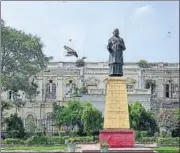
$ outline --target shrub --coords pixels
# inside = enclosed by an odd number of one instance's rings
[[[156,142],[157,138],[155,137],[142,137],[139,141],[139,142],[147,144],[145,143],[152,143]]]
[[[143,131],[139,132],[141,133],[141,138],[144,137],[148,137],[148,131]]]
[[[158,137],[157,142],[159,145],[172,146],[179,146],[179,137],[175,137],[177,138],[159,138]]]
[[[73,136],[77,136],[77,132],[75,131],[71,131],[70,134],[70,136],[75,137]]]
[[[94,141],[99,141],[99,136],[94,136]]]
[[[59,136],[59,133],[54,133],[51,135],[55,136]]]
[[[159,137],[159,133],[157,132],[155,132],[154,135],[154,137]]]
[[[53,137],[51,138],[54,144],[65,144],[65,140],[68,140],[69,138],[69,136],[65,136],[63,137]]]
[[[59,134],[61,137],[66,136],[66,131],[60,131]]]
[[[135,131],[135,140],[138,141],[141,139],[141,132],[139,131]]]
[[[31,145],[53,145],[54,144],[51,137],[43,136],[34,136],[32,137],[28,139],[27,138],[26,144]]]
[[[43,136],[45,134],[42,132],[36,132],[36,135],[39,136]]]
[[[82,143],[86,143],[93,142],[93,137],[72,137],[68,139],[68,142],[73,142]]]
[[[166,131],[162,131],[161,134],[163,138],[167,137],[167,132]]]
[[[19,139],[8,138],[2,141],[6,144],[17,144],[15,145],[20,144],[25,144],[25,142],[23,140]]]

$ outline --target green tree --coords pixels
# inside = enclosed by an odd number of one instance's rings
[[[10,110],[8,109],[12,108],[13,105],[12,104],[10,101],[3,101],[5,100],[1,101],[1,127],[3,125],[6,113],[5,114],[5,110]]]
[[[69,101],[67,106],[59,106],[56,104],[54,104],[53,109],[54,118],[56,126],[59,127],[59,133],[62,126],[71,126],[71,130],[73,131],[75,126],[78,126],[79,132],[77,133],[82,134],[83,134],[83,132],[89,135],[100,130],[102,127],[103,122],[102,113],[94,107],[93,107],[91,103],[84,103],[73,99]]]
[[[35,75],[43,69],[45,69],[49,61],[53,57],[47,57],[43,52],[43,44],[38,36],[34,36],[30,34],[26,34],[25,32],[6,26],[3,20],[1,20],[1,41],[2,59],[1,68],[2,76],[1,74],[2,88],[4,90],[11,90],[14,92],[20,91],[18,90],[25,91],[26,93],[30,92],[29,87],[30,86],[29,82],[29,78],[30,78]]]
[[[98,130],[102,129],[103,124],[103,120],[102,113],[97,109],[90,103],[86,103],[88,104],[85,104],[82,114],[82,120],[84,127],[84,131],[87,135],[91,135],[95,132],[100,131]]]
[[[145,60],[141,60],[137,63],[139,67],[144,68],[149,68],[149,65],[147,61]]]
[[[17,117],[19,116],[15,113],[16,114],[11,114],[11,116],[5,119],[5,121],[7,124],[7,130],[12,138],[23,138],[25,134],[24,126],[23,122],[20,117]]]
[[[150,134],[154,134],[156,132],[157,128],[157,126],[156,121],[154,116],[150,111],[146,111],[146,110],[142,105],[140,102],[136,102],[135,104],[129,104],[129,110],[130,126],[131,128],[137,131],[149,131]]]
[[[53,120],[55,124],[58,129],[59,135],[60,137],[61,128],[64,123],[64,111],[63,113],[64,106],[61,106],[57,105],[54,101],[53,106]]]
[[[69,114],[71,119],[72,132],[74,129],[74,128],[76,125],[80,127],[82,126],[81,117],[84,105],[80,102],[76,100],[70,100],[68,104],[68,107],[71,113]]]
[[[84,67],[85,65],[85,61],[83,61],[87,58],[85,57],[83,57],[79,59],[76,61],[76,67]]]

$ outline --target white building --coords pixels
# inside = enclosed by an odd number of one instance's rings
[[[68,100],[76,88],[82,88],[83,79],[88,90],[88,93],[81,95],[81,97],[77,97],[82,101],[88,101],[93,103],[93,105],[103,112],[104,110],[105,101],[106,81],[108,77],[108,62],[87,62],[85,68],[78,68],[75,66],[75,62],[53,62],[48,65],[47,70],[40,72],[37,76],[37,85],[38,83],[37,96],[33,98],[35,102],[30,103],[26,96],[23,92],[20,93],[22,101],[26,102],[24,106],[17,111],[24,121],[27,126],[30,119],[35,118],[38,120],[37,124],[40,129],[42,125],[46,125],[49,131],[53,131],[51,116],[52,108],[52,102],[56,102],[59,104],[65,104]],[[127,79],[128,101],[130,104],[139,100],[146,109],[151,109],[157,113],[163,102],[167,101],[170,103],[177,102],[178,97],[179,93],[179,63],[150,63],[151,68],[142,69],[135,63],[125,63],[124,68],[124,75]],[[2,98],[5,100],[13,99],[12,91],[2,93]],[[155,86],[149,89],[145,89],[148,80],[153,80]],[[14,108],[10,110],[9,109],[8,114],[15,112],[17,110]]]

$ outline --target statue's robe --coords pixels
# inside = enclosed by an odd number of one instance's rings
[[[123,52],[126,48],[124,42],[124,40],[122,38],[113,36],[109,39],[107,48],[109,52],[109,76],[123,76]]]

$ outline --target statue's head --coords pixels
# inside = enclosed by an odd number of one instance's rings
[[[119,29],[116,29],[113,31],[113,35],[117,37],[118,35],[119,37]]]

